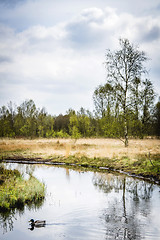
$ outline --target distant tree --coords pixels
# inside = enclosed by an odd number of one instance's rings
[[[15,117],[14,125],[16,136],[23,136],[23,135],[20,129],[24,126],[25,122],[25,118],[21,107],[19,105],[17,108],[17,113]]]
[[[8,115],[8,111],[6,107],[4,106],[3,105],[0,109],[0,133],[1,137],[4,137],[9,135],[10,131],[9,126]]]
[[[147,134],[146,135],[150,134],[150,130],[151,120],[153,108],[154,103],[155,95],[152,82],[148,79],[147,78],[144,82],[143,80],[143,89],[141,97],[142,99],[142,105],[143,109],[142,118],[143,130],[143,134]]]
[[[50,115],[47,115],[46,120],[46,127],[47,125],[46,130],[46,135],[44,136],[49,137],[54,137],[55,136],[55,132],[53,128],[54,126],[54,117]]]
[[[47,123],[46,121],[47,117],[47,113],[45,108],[43,108],[40,110],[39,111],[37,115],[37,120],[38,136],[41,137],[45,137],[46,135],[47,127]]]
[[[55,116],[54,125],[54,130],[57,131],[63,130],[64,132],[69,133],[69,116],[68,114],[64,115],[61,114],[59,115],[56,117]]]
[[[129,108],[128,106],[128,131],[131,136],[138,137],[142,138],[142,125],[141,121],[142,103],[142,82],[140,78],[139,77],[135,77],[131,86],[130,95],[130,99],[131,103]]]
[[[99,87],[95,89],[93,96],[94,105],[95,105],[96,114],[101,117],[105,117],[107,113],[107,115],[109,115],[111,110],[111,106],[113,102],[113,89],[111,85],[112,84],[107,83],[104,85],[97,86]]]
[[[14,107],[11,101],[8,103],[8,107],[2,106],[0,109],[0,136],[3,137],[14,137],[15,135],[14,122],[16,113],[15,106]]]
[[[8,104],[8,113],[9,115],[8,116],[10,124],[9,124],[11,129],[12,129],[13,132],[15,132],[14,129],[14,123],[16,112],[16,108],[15,104],[11,103],[13,102],[11,100]]]
[[[95,107],[96,113],[98,116],[103,117],[105,116],[106,106],[106,92],[104,90],[104,86],[100,85],[100,86],[97,87],[99,88],[96,88],[93,95],[93,99]]]
[[[139,118],[139,109],[141,105],[142,100],[141,97],[141,79],[137,77],[135,77],[133,81],[133,85],[131,87],[131,93],[132,109],[134,110],[135,116],[135,120],[138,120]]]
[[[147,59],[146,55],[143,51],[139,51],[137,47],[133,46],[129,41],[128,39],[121,39],[119,40],[120,46],[120,50],[113,52],[109,51],[111,50],[107,50],[106,57],[105,66],[107,71],[107,75],[108,83],[110,83],[114,89],[118,104],[119,104],[123,112],[124,124],[124,129],[125,145],[127,148],[128,144],[128,115],[129,111],[128,110],[131,105],[132,105],[132,101],[131,97],[132,95],[132,91],[136,86],[135,78],[136,79],[141,79],[141,75],[146,71],[143,65],[143,64]]]
[[[22,127],[20,129],[21,135],[27,137],[31,137],[36,136],[37,132],[37,116],[38,112],[37,111],[36,106],[33,100],[26,100],[20,105],[19,110],[22,117],[24,121],[24,123]]]
[[[91,123],[90,119],[87,115],[87,114],[86,110],[82,107],[81,107],[80,111],[77,112],[78,126],[78,128],[80,132],[83,137],[87,137],[91,136]]]
[[[76,140],[81,137],[81,134],[78,127],[78,118],[76,114],[74,113],[76,112],[72,112],[70,115],[69,130],[71,137]]]
[[[160,137],[160,98],[159,96],[159,100],[156,104],[154,110],[154,116],[155,128],[155,132],[156,136]]]

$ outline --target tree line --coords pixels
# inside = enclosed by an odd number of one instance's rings
[[[124,117],[123,112],[120,111],[119,107],[115,105],[111,107],[107,104],[105,109],[106,99],[100,99],[105,102],[102,104],[104,109],[95,107],[97,109],[93,112],[88,111],[83,108],[76,112],[75,110],[71,109],[68,110],[65,115],[51,116],[53,115],[48,114],[44,107],[41,109],[37,108],[33,100],[28,100],[24,101],[21,105],[17,107],[11,102],[6,106],[2,106],[0,109],[0,137],[47,137],[45,138],[54,137],[60,137],[64,138],[71,137],[75,139],[82,137],[97,137],[124,138]],[[156,136],[160,137],[160,98],[159,101],[148,108],[147,106],[143,105],[143,111],[138,119],[136,113],[130,109],[128,112],[127,117],[128,135],[131,137],[135,137],[142,138],[146,136]],[[101,93],[102,89],[106,87],[106,86],[100,86],[95,90],[94,95],[94,101],[95,101],[100,101],[96,99],[103,97],[97,95],[106,93]],[[114,111],[113,111],[112,107],[115,107]],[[96,106],[98,103],[96,102]]]
[[[46,108],[38,109],[33,100],[25,100],[20,106],[16,106],[10,101],[7,106],[2,106],[0,109],[0,137],[70,137],[74,138],[85,137],[112,137],[124,139],[125,146],[128,146],[128,137],[137,137],[142,138],[145,136],[160,136],[160,97],[157,103],[155,103],[155,96],[156,96],[153,85],[150,79],[147,78],[147,71],[144,66],[144,63],[148,60],[146,55],[143,51],[139,51],[138,47],[131,44],[128,39],[119,39],[120,48],[112,53],[109,49],[106,52],[105,58],[106,76],[106,83],[97,87],[93,94],[93,99],[95,108],[93,112],[85,110],[82,106],[78,112],[70,108],[64,115],[53,116],[47,113]]]

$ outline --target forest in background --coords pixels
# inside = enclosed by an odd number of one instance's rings
[[[82,107],[77,112],[73,109],[69,109],[65,115],[53,116],[47,113],[44,107],[41,109],[37,108],[33,100],[25,100],[20,106],[16,106],[10,101],[7,106],[2,106],[0,109],[0,137],[61,137],[71,137],[76,139],[82,137],[96,137],[123,138],[124,139],[125,146],[128,146],[128,137],[137,137],[142,138],[146,136],[160,136],[160,97],[157,103],[155,103],[155,99],[156,95],[152,81],[145,76],[148,76],[144,64],[148,59],[145,52],[139,50],[138,47],[130,43],[128,39],[119,39],[120,48],[112,53],[109,49],[106,52],[105,58],[106,78],[106,83],[97,87],[93,94],[93,99],[95,108],[93,112],[86,110]]]
[[[2,106],[0,109],[0,137],[32,137],[30,138],[39,137],[70,137],[74,138],[87,137],[99,137],[122,138],[124,137],[124,121],[123,114],[118,110],[116,105],[116,111],[111,110],[108,105],[106,111],[104,111],[105,107],[103,104],[103,116],[100,116],[100,109],[93,112],[91,112],[82,108],[77,112],[72,109],[68,110],[65,115],[51,116],[53,115],[48,114],[44,107],[41,109],[37,108],[33,100],[25,100],[21,105],[16,107],[11,101],[7,106]],[[152,104],[146,111],[142,111],[141,115],[138,120],[136,117],[136,113],[131,109],[128,113],[127,123],[128,127],[128,132],[130,137],[135,137],[142,138],[146,136],[156,136],[160,137],[160,99],[156,104]],[[97,97],[97,91],[101,90],[101,86],[95,90],[94,94],[94,98]],[[147,106],[143,105],[143,110],[145,110]]]

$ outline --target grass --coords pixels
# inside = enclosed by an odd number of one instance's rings
[[[29,204],[35,203],[35,204],[44,199],[45,193],[45,186],[35,178],[32,175],[28,180],[24,180],[20,173],[16,170],[8,170],[1,166],[0,169],[0,210],[3,211],[7,211],[8,209],[15,208],[21,208],[26,204],[31,205]]]
[[[59,163],[63,162],[67,165],[74,164],[78,166],[97,168],[102,167],[107,167],[111,169],[122,170],[134,174],[141,175],[147,177],[152,177],[160,181],[160,139],[129,139],[129,147],[125,148],[123,143],[117,139],[78,139],[76,142],[72,139],[36,139],[32,140],[26,139],[0,139],[0,159],[34,159],[37,161],[42,160],[47,161],[45,160],[51,161],[54,163]]]

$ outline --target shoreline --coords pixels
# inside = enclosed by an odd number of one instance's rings
[[[160,185],[160,139],[130,139],[128,148],[125,148],[123,143],[117,139],[80,138],[76,142],[72,139],[55,138],[47,139],[41,138],[30,140],[32,139],[8,139],[0,138],[0,161],[3,161],[33,164],[44,164],[70,167],[75,168],[84,168],[87,170],[108,171],[112,171],[126,174],[134,177],[134,176],[148,180]]]
[[[144,175],[143,173],[135,174],[132,170],[128,171],[125,171],[120,169],[116,169],[112,167],[106,166],[99,166],[77,163],[70,163],[62,161],[56,161],[56,158],[54,159],[32,158],[34,157],[28,158],[30,157],[24,158],[26,157],[21,157],[21,159],[18,155],[17,157],[12,157],[14,158],[9,157],[0,161],[7,163],[29,164],[41,164],[53,166],[69,167],[74,168],[74,167],[79,168],[79,167],[86,170],[87,171],[94,171],[92,170],[98,171],[102,171],[115,172],[121,174],[127,175],[127,176],[150,182],[155,184],[160,185],[160,179],[159,175],[155,176],[151,175]]]

